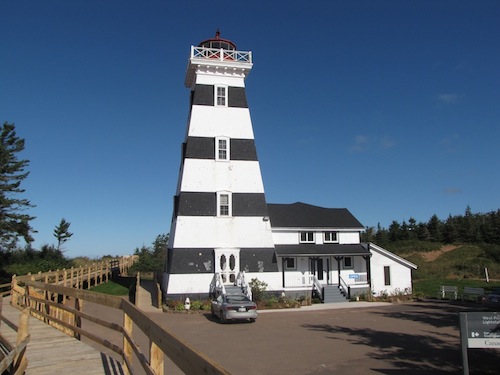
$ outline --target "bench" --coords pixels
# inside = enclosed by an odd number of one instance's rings
[[[458,292],[458,287],[454,286],[440,286],[440,297],[444,299],[445,298],[447,293],[452,293],[455,300],[457,300]]]
[[[483,288],[473,287],[464,287],[463,293],[462,296],[462,301],[467,297],[468,297],[472,296],[475,302],[478,302],[484,295],[484,290]]]

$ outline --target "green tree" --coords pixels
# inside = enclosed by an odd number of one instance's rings
[[[165,263],[168,241],[168,234],[166,235],[158,235],[153,243],[151,247],[142,246],[141,248],[136,248],[134,254],[138,256],[138,261],[131,266],[130,272],[138,272],[136,271],[144,272],[152,272],[159,273],[163,270]]]
[[[57,246],[57,250],[60,251],[61,249],[62,244],[69,240],[73,234],[73,233],[69,232],[69,228],[71,224],[71,223],[62,218],[58,226],[56,226],[53,233],[56,238],[58,242]]]
[[[19,237],[22,237],[28,245],[33,241],[32,233],[36,232],[31,228],[30,221],[35,218],[27,214],[23,211],[34,206],[27,199],[19,198],[19,194],[23,194],[25,190],[21,188],[21,182],[30,174],[26,169],[29,164],[29,160],[23,159],[19,160],[17,155],[24,150],[25,144],[24,139],[17,137],[14,124],[10,124],[5,121],[0,133],[0,249],[5,250],[12,250],[16,245]]]

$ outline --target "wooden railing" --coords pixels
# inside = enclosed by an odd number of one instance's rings
[[[10,294],[11,284],[12,283],[6,283],[4,284],[0,284],[0,297],[5,296]]]
[[[179,369],[188,374],[202,373],[207,374],[229,374],[223,367],[161,327],[130,302],[122,298],[83,290],[84,285],[88,287],[95,283],[107,280],[107,275],[113,267],[104,267],[104,265],[92,265],[72,270],[52,271],[47,273],[13,277],[11,293],[11,304],[20,309],[29,308],[31,315],[77,339],[86,338],[101,346],[111,350],[122,358],[124,371],[129,374],[135,374],[139,368],[148,375],[163,375],[165,354]],[[123,316],[122,322],[118,323],[105,319],[98,313],[89,314],[89,310],[96,311],[110,309],[112,317]],[[138,345],[136,336],[140,336],[147,337],[149,345]],[[120,263],[118,267],[123,274],[130,265]],[[112,342],[108,337],[116,337],[116,333],[121,334],[121,340]],[[90,305],[92,309],[84,310],[84,305]],[[140,349],[146,347],[146,351]]]
[[[112,272],[115,271],[120,274],[124,275],[135,261],[135,257],[123,257],[115,260],[89,264],[75,268],[44,272],[19,276],[14,275],[12,281],[12,286],[17,283],[21,283],[27,280],[33,281],[37,281],[71,287],[79,289],[88,289],[92,287],[109,281]]]
[[[25,281],[12,290],[12,304],[21,307],[30,307],[32,315],[77,338],[84,336],[98,344],[103,346],[118,354],[123,359],[124,369],[130,374],[134,373],[134,364],[138,364],[146,374],[155,375],[164,374],[164,355],[167,355],[184,373],[223,374],[229,374],[223,367],[161,327],[128,301],[119,297],[29,280]],[[88,314],[83,309],[84,302],[94,303],[103,307],[115,309],[114,317],[120,312],[124,314],[122,326]],[[149,338],[149,358],[134,339],[134,330],[135,326]],[[120,333],[122,337],[122,343],[110,342],[104,333],[106,329]],[[99,325],[100,329],[86,330],[82,325],[83,320]],[[73,302],[71,308],[69,301]],[[65,300],[65,304],[59,302]]]
[[[4,320],[7,324],[17,331],[17,338],[15,346],[7,340],[0,334],[0,344],[6,351],[0,350],[0,375],[7,371],[10,374],[24,374],[28,364],[26,357],[26,348],[30,338],[28,333],[29,321],[29,309],[25,307],[20,316],[18,326],[4,319],[2,315],[2,309],[3,297],[0,293],[0,326]]]

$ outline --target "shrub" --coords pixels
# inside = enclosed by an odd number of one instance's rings
[[[268,284],[255,278],[253,278],[249,283],[252,292],[253,300],[257,302],[257,301],[261,301],[263,300],[265,291],[267,290]]]

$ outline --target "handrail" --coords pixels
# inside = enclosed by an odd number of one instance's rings
[[[0,335],[0,343],[6,347],[9,353],[0,361],[0,374],[4,374],[4,371],[11,369],[9,373],[16,374],[23,374],[27,368],[28,362],[26,355],[26,349],[30,339],[29,330],[29,308],[25,308],[20,315],[17,330],[17,338],[15,347]],[[2,319],[1,310],[2,296],[0,296],[0,323]]]
[[[340,275],[339,278],[339,288],[346,294],[348,299],[350,299],[350,287]]]
[[[236,285],[241,287],[244,294],[251,300],[253,300],[252,291],[251,287],[247,281],[245,277],[245,271],[240,271],[237,276],[236,281]]]
[[[92,286],[89,282],[94,281],[94,286],[100,283],[109,281],[109,277],[115,268],[121,274],[126,274],[131,265],[137,260],[136,257],[122,257],[118,259],[89,264],[80,267],[44,272],[38,272],[37,274],[17,275],[12,276],[20,282],[24,282],[25,280],[38,281],[46,283],[56,284],[83,289],[86,280],[88,288]]]
[[[24,280],[21,285],[15,285],[12,290],[12,304],[19,307],[30,306],[33,316],[77,338],[84,336],[101,345],[105,346],[121,356],[127,371],[134,374],[132,366],[134,355],[147,374],[163,374],[164,356],[167,355],[184,373],[228,374],[227,370],[168,331],[159,326],[135,306],[123,298],[52,284],[29,280]],[[119,310],[123,313],[123,325],[115,324],[87,314],[81,311],[83,300]],[[123,342],[117,343],[111,343],[108,338],[104,337],[104,329],[92,332],[82,328],[81,320],[87,320],[97,324],[101,327],[121,333]],[[133,336],[135,326],[150,338],[149,358],[135,342]],[[62,299],[74,301],[74,308],[58,302]]]
[[[217,298],[219,294],[220,295],[224,295],[226,294],[226,290],[222,277],[223,276],[219,273],[215,273],[213,277],[212,281],[210,285],[210,294],[213,298]]]
[[[11,283],[6,283],[4,284],[0,284],[0,296],[6,296],[10,294],[11,292]],[[8,290],[3,290],[2,292],[2,289],[6,289]]]
[[[311,275],[311,280],[313,284],[313,288],[316,289],[319,295],[319,297],[323,302],[323,288],[319,281],[315,275]]]
[[[191,46],[191,59],[203,59],[216,60],[230,62],[248,63],[252,64],[252,55],[251,51],[241,51],[220,49],[212,48]]]

